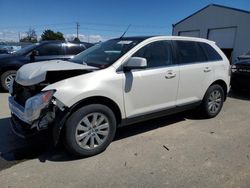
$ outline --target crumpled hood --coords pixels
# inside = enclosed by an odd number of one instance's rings
[[[46,61],[34,63],[27,64],[21,67],[17,72],[15,80],[18,83],[24,86],[28,86],[37,84],[45,80],[46,78],[47,72],[54,71],[58,71],[77,70],[96,70],[97,68],[81,64],[78,64],[67,61],[57,60],[49,60],[51,61]]]

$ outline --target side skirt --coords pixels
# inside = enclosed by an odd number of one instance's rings
[[[122,119],[121,124],[117,127],[121,127],[129,125],[140,122],[146,121],[148,120],[157,118],[173,114],[184,111],[193,109],[197,107],[201,104],[202,101],[200,101],[190,104],[183,105],[174,107],[174,108],[167,109],[155,112],[145,114],[141,115],[135,117]]]

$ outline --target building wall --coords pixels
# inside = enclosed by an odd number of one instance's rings
[[[174,26],[173,27],[173,35],[177,35],[181,31],[187,31],[200,30],[200,38],[208,38],[209,29],[223,28],[232,27],[236,27],[236,34],[234,43],[234,47],[232,59],[234,61],[236,57],[237,57],[243,53],[250,51],[250,14],[248,13],[238,11],[224,8],[215,6],[210,6],[205,9]]]

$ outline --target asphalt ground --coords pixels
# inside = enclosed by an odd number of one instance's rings
[[[4,93],[0,94],[0,188],[11,187],[204,187],[226,187],[250,187],[250,92],[232,92],[229,96],[221,112],[216,118],[210,119],[202,119],[196,116],[191,112],[186,112],[144,122],[119,129],[115,139],[107,149],[102,153],[93,157],[78,159],[71,156],[61,147],[53,148],[49,139],[39,140],[23,140],[15,136],[11,131],[9,121],[10,111],[9,113],[7,101],[8,94]]]

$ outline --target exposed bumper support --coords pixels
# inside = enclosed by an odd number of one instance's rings
[[[33,128],[32,130],[30,125],[25,123],[26,122],[23,122],[14,115],[12,113],[11,119],[10,117],[11,128],[13,133],[19,137],[25,139],[30,138],[34,136],[38,136],[36,135],[43,133],[41,132],[46,132],[44,131],[37,131],[37,129]]]

